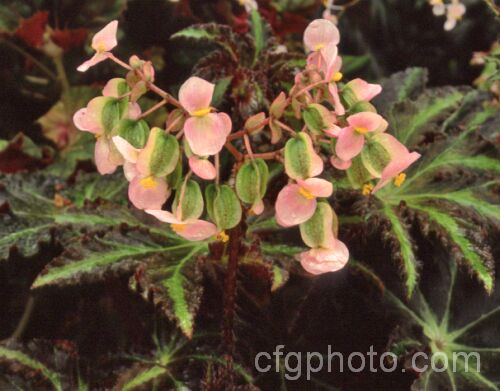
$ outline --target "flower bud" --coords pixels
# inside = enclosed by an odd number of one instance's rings
[[[117,125],[114,131],[116,134],[123,138],[127,141],[134,147],[140,149],[144,148],[148,139],[149,133],[149,127],[146,121],[142,120],[122,119]]]
[[[269,175],[269,171],[266,162],[262,159],[257,159],[246,162],[240,169],[236,177],[236,191],[240,199],[245,203],[253,205],[261,200],[264,196],[266,192]]]
[[[266,116],[264,112],[263,112],[256,114],[247,119],[244,125],[244,129],[252,133],[257,133],[261,131],[264,127],[266,125],[260,125],[265,121],[266,117]]]
[[[211,208],[207,206],[207,210],[212,210],[213,219],[217,226],[221,230],[230,229],[236,226],[241,221],[242,211],[240,203],[234,191],[227,184],[216,187],[215,195],[212,189],[210,192],[210,198],[213,198],[213,202]],[[208,205],[210,199],[207,199],[207,205]]]
[[[285,170],[288,176],[293,179],[306,179],[320,174],[323,169],[323,163],[320,157],[317,155],[312,146],[312,142],[310,138],[306,133],[300,132],[293,138],[287,141],[284,152]]]
[[[285,92],[281,92],[278,96],[272,103],[269,109],[269,112],[271,116],[277,119],[281,118],[283,115],[287,105],[287,100]]]
[[[330,248],[335,238],[338,234],[338,217],[331,207],[327,202],[319,202],[313,216],[308,220],[300,225],[300,231],[302,239],[306,245],[312,248]]]
[[[315,103],[309,105],[303,110],[302,115],[305,122],[308,128],[314,133],[318,135],[322,134],[326,130],[331,129],[334,123],[334,117],[332,113],[322,105]]]
[[[203,214],[204,204],[202,193],[199,185],[195,180],[190,180],[186,182],[177,190],[173,204],[173,212],[179,220],[185,221],[191,219],[197,219]]]
[[[175,136],[165,133],[165,131],[159,128],[156,127],[152,128],[147,142],[145,147],[140,154],[137,163],[138,170],[145,175],[152,175],[158,177],[167,175],[173,172],[179,160],[180,152],[179,144]]]

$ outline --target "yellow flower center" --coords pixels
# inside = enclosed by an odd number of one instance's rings
[[[186,230],[186,224],[171,224],[171,227],[174,232],[178,233],[182,232]]]
[[[340,72],[336,72],[332,77],[332,81],[336,82],[340,81],[343,77],[343,74]]]
[[[153,177],[150,176],[142,179],[141,178],[140,184],[143,188],[148,189],[153,189],[157,186],[157,182],[156,181]]]
[[[370,195],[374,187],[371,183],[366,183],[368,184],[363,185],[362,189],[362,193],[365,197],[366,196]]]
[[[197,110],[192,113],[193,116],[198,117],[202,117],[207,115],[211,112],[211,108],[207,108],[203,109]]]
[[[394,180],[394,184],[396,187],[400,187],[404,182],[406,178],[406,174],[405,173],[401,173],[395,177]]]
[[[325,47],[326,45],[323,43],[321,43],[314,46],[314,51],[319,51]]]
[[[302,187],[300,187],[299,192],[302,196],[308,200],[311,200],[315,198],[315,197],[309,190]]]
[[[363,135],[367,133],[368,131],[369,130],[365,127],[355,127],[355,131],[358,132],[358,133]]]
[[[102,53],[106,52],[106,48],[104,43],[102,42],[101,42],[97,44],[95,48],[96,52],[101,53]]]
[[[229,240],[229,235],[226,234],[225,231],[220,231],[216,236],[216,240],[220,241],[224,243],[228,242]]]

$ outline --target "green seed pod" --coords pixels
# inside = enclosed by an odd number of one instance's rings
[[[278,96],[272,103],[269,109],[269,112],[272,117],[278,119],[282,117],[286,108],[287,104],[287,100],[286,95],[283,91]]]
[[[217,186],[212,183],[208,185],[205,189],[205,200],[207,212],[211,220],[215,222],[214,207],[214,202],[217,195]]]
[[[361,154],[361,158],[363,165],[370,174],[374,177],[380,177],[384,168],[389,164],[392,159],[391,156],[391,147],[386,141],[385,137],[388,134],[378,134],[367,140]]]
[[[186,183],[179,187],[176,193],[173,204],[173,212],[184,221],[190,219],[197,219],[203,214],[204,204],[202,193],[199,184],[193,180],[186,181]]]
[[[315,103],[309,105],[303,110],[302,115],[305,122],[307,126],[313,133],[317,134],[321,134],[326,130],[331,128],[333,124],[333,120],[332,113],[322,105]]]
[[[103,92],[106,96],[114,97],[118,97],[122,96],[126,94],[130,91],[130,89],[127,82],[124,78],[112,78],[114,79],[109,80],[104,89]]]
[[[180,154],[180,150],[178,142],[175,136],[165,133],[165,131],[159,128],[156,127],[152,128],[147,142],[145,147],[139,156],[138,163],[138,167],[140,171],[157,177],[166,176],[174,171],[178,163]]]
[[[251,160],[243,164],[236,177],[236,191],[240,199],[244,202],[252,205],[262,199],[266,193],[269,176],[269,171],[266,162],[262,159],[254,159],[256,160]]]
[[[338,218],[335,212],[327,202],[319,202],[313,216],[307,221],[300,225],[300,230],[301,236],[305,244],[311,248],[328,247],[332,240],[332,237],[336,237],[338,234]]]
[[[287,141],[284,151],[284,156],[285,170],[288,176],[293,179],[306,179],[310,177],[313,170],[313,155],[314,151],[312,148],[312,143],[309,136],[301,131],[293,138]]]
[[[176,190],[181,186],[182,182],[182,178],[183,170],[182,163],[181,159],[179,159],[175,168],[174,171],[167,176],[167,183],[169,188]]]
[[[234,228],[241,220],[242,212],[240,202],[234,191],[227,185],[222,185],[217,188],[217,193],[213,202],[213,213],[215,222],[218,228],[222,230]]]
[[[101,122],[106,135],[110,135],[115,127],[119,122],[128,112],[128,99],[118,99],[106,97],[101,97],[107,99],[103,106],[101,114]]]
[[[363,164],[362,157],[359,155],[352,160],[352,164],[347,171],[347,176],[353,188],[358,189],[362,188],[367,182],[373,178],[373,177]]]
[[[363,101],[360,101],[350,106],[349,110],[349,114],[352,115],[361,112],[370,112],[377,113],[376,109],[371,103]]]
[[[144,148],[148,139],[149,133],[149,127],[146,121],[142,120],[122,119],[117,125],[113,131],[115,133],[123,138],[129,142],[133,146],[140,149]]]

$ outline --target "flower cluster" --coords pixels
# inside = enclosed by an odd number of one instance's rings
[[[330,20],[320,19],[312,22],[305,31],[304,42],[308,55],[306,68],[296,75],[294,84],[288,93],[282,91],[269,106],[269,111],[255,114],[245,120],[242,130],[234,131],[231,117],[211,106],[215,85],[197,77],[191,77],[181,85],[177,100],[154,83],[154,70],[151,63],[134,56],[126,64],[110,52],[116,45],[117,22],[113,21],[94,37],[92,44],[96,54],[78,68],[81,72],[109,58],[127,70],[126,77],[111,79],[104,88],[102,95],[93,99],[74,115],[74,123],[80,129],[96,135],[95,160],[100,174],[110,174],[120,165],[129,183],[129,199],[134,206],[169,224],[172,230],[185,239],[196,241],[209,240],[228,241],[226,231],[235,227],[245,218],[266,213],[266,206],[272,206],[266,196],[270,174],[267,161],[273,160],[283,165],[288,182],[279,192],[274,204],[276,222],[283,227],[298,226],[304,242],[310,249],[297,256],[306,271],[316,274],[340,270],[349,259],[349,250],[338,238],[338,218],[327,200],[335,190],[329,171],[335,169],[346,171],[353,186],[368,195],[391,183],[400,186],[405,178],[404,170],[421,156],[417,153],[411,152],[395,138],[386,132],[389,125],[370,102],[381,90],[381,86],[357,79],[342,83],[342,58],[338,55],[339,31]],[[163,106],[172,106],[164,128],[150,128],[144,118]],[[149,90],[163,98],[159,103],[143,113],[137,102]],[[265,150],[254,142],[268,138]],[[171,197],[171,211],[161,209]],[[221,165],[221,152],[227,157],[225,165]],[[221,178],[230,178],[223,184]],[[379,180],[374,187],[372,180]]]
[[[444,29],[448,31],[454,29],[458,21],[462,19],[466,11],[465,5],[459,0],[452,0],[447,4],[442,0],[429,0],[429,3],[432,7],[433,13],[437,16],[441,16],[446,15],[446,20],[444,25]]]

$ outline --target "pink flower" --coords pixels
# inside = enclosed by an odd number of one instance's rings
[[[338,29],[331,21],[324,19],[316,19],[309,24],[304,33],[304,43],[308,51],[312,51],[316,52],[321,51],[329,45],[338,45],[340,38],[340,34]]]
[[[87,71],[91,67],[105,60],[109,57],[109,53],[117,44],[117,40],[116,35],[117,33],[118,21],[114,20],[107,25],[101,30],[93,37],[91,46],[97,53],[90,59],[86,61],[77,68],[78,71],[83,72]]]
[[[215,224],[199,219],[189,219],[185,221],[180,220],[171,212],[160,210],[153,210],[147,209],[145,212],[152,215],[161,221],[171,224],[172,230],[185,239],[192,241],[200,241],[205,240],[217,234],[217,228]]]
[[[382,87],[377,84],[371,84],[361,79],[357,78],[357,79],[352,80],[346,84],[345,89],[350,89],[352,93],[354,93],[355,97],[357,101],[364,101],[368,102],[376,96],[382,91]]]
[[[412,164],[422,156],[416,152],[409,152],[405,147],[405,152],[401,153],[397,156],[383,169],[380,181],[377,184],[373,189],[373,194],[385,186],[395,177],[395,184],[398,188],[402,184],[406,177],[406,175],[402,172],[408,168]]]
[[[328,181],[318,178],[311,178],[304,180],[298,180],[296,184],[291,184],[284,187],[278,195],[276,203],[276,219],[279,224],[285,227],[288,227],[300,224],[310,219],[313,215],[316,209],[317,203],[316,197],[329,197],[333,191],[333,185]]]
[[[95,162],[99,173],[103,175],[113,173],[119,165],[123,164],[123,160],[118,152],[117,154],[114,146],[106,136],[103,128],[102,119],[102,111],[104,106],[108,101],[106,97],[98,97],[91,100],[86,107],[79,110],[73,115],[73,122],[78,129],[89,132],[94,134],[97,140],[95,147]]]
[[[146,148],[142,149],[135,148],[123,138],[115,135],[112,139],[114,144],[125,160],[124,169],[125,176],[129,182],[128,195],[130,200],[135,207],[139,209],[161,209],[162,206],[170,196],[171,192],[164,177],[154,177],[149,171],[147,161],[149,158],[149,154]]]
[[[314,248],[308,251],[300,253],[298,257],[303,268],[310,273],[316,275],[324,273],[337,271],[343,268],[349,260],[349,252],[344,243],[335,238],[332,248]]]
[[[365,143],[365,136],[367,133],[374,132],[380,133],[385,131],[388,125],[387,121],[378,114],[370,112],[362,112],[349,116],[347,119],[349,126],[345,128],[340,132],[336,146],[336,153],[339,158],[344,161],[349,161],[360,153]]]
[[[201,158],[193,154],[188,160],[190,169],[194,172],[194,174],[203,179],[208,180],[212,180],[216,178],[216,169],[214,165],[207,159]]]
[[[214,155],[221,151],[232,128],[231,118],[226,113],[211,113],[212,109],[210,105],[212,99],[215,85],[197,77],[190,77],[181,87],[179,93],[179,99],[181,104],[191,117],[187,119],[184,125],[184,131],[186,138],[193,153],[199,156],[205,156]]]

